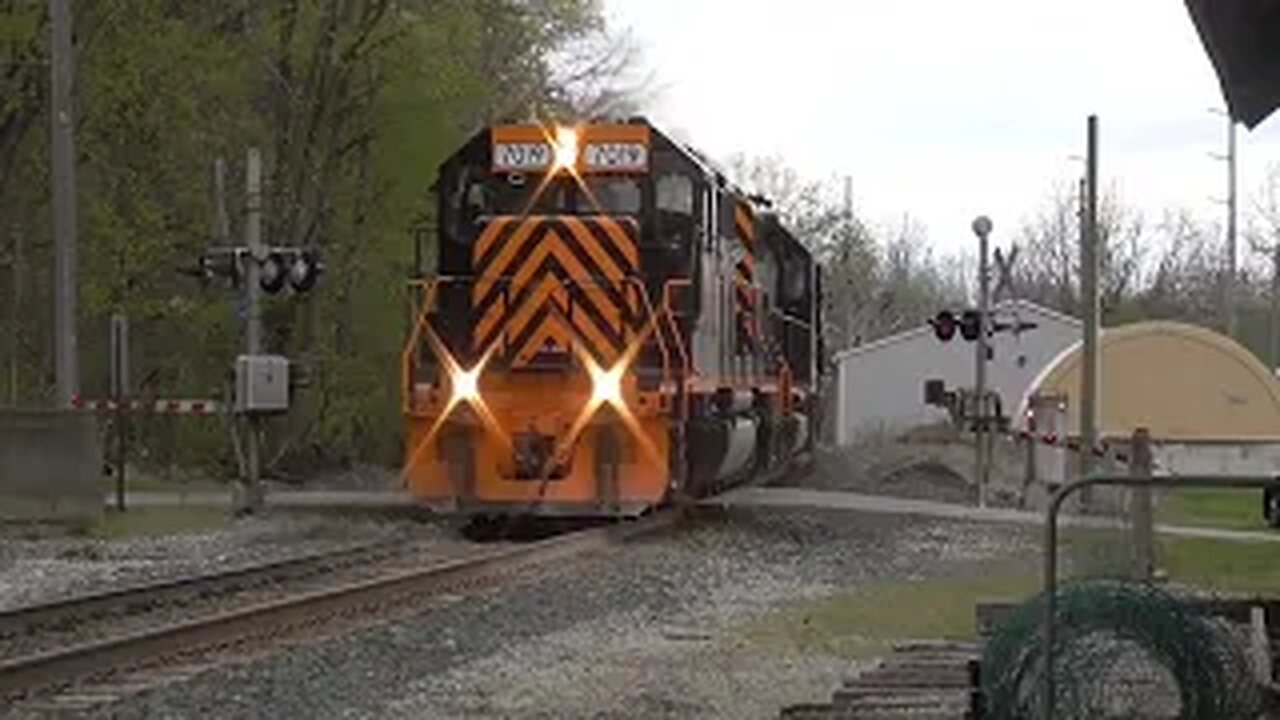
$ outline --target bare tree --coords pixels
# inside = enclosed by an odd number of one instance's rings
[[[1080,204],[1077,186],[1060,184],[1052,189],[1045,204],[1026,221],[1018,234],[1021,262],[1015,273],[1020,295],[1043,305],[1068,313],[1079,313]],[[1098,221],[1099,228],[1101,277],[1101,296],[1104,314],[1112,314],[1139,290],[1145,253],[1143,216],[1125,203],[1112,187],[1101,199]]]
[[[1199,221],[1187,210],[1166,212],[1163,220],[1155,229],[1153,244],[1161,248],[1148,282],[1138,301],[1140,317],[1176,319],[1209,325],[1215,321],[1218,304],[1218,278],[1223,267],[1220,243],[1213,228]]]
[[[603,27],[577,39],[551,58],[552,72],[547,100],[558,114],[574,118],[623,117],[640,114],[644,107],[653,104],[657,92],[652,74],[636,75],[635,70],[642,64],[641,51],[630,32],[614,33]]]

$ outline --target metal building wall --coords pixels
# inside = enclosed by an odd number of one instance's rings
[[[974,374],[975,347],[958,336],[948,343],[939,343],[930,327],[926,326],[837,354],[837,444],[853,444],[859,436],[885,431],[894,432],[947,419],[946,412],[923,403],[923,383],[928,379],[943,379],[949,387],[972,387]],[[1000,393],[1006,415],[1014,413],[1025,391],[1047,363],[1080,338],[1080,324],[1075,320],[1027,302],[999,304],[998,309],[1008,311],[1016,307],[1023,321],[1035,322],[1039,326],[1016,337],[1002,333],[993,338],[994,357],[988,366],[991,387]]]

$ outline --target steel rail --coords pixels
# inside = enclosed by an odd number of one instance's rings
[[[18,699],[38,691],[121,672],[148,668],[177,657],[188,658],[203,653],[216,654],[262,637],[276,642],[301,633],[312,634],[319,625],[354,618],[372,621],[388,614],[387,606],[411,611],[422,606],[424,600],[448,591],[481,585],[541,564],[605,549],[616,543],[672,526],[681,514],[667,511],[621,525],[583,530],[527,544],[487,551],[474,556],[315,591],[236,610],[58,650],[0,662],[0,700]]]
[[[15,640],[47,628],[64,626],[79,619],[90,618],[96,621],[127,614],[141,608],[148,611],[193,599],[228,593],[273,582],[293,580],[314,575],[333,568],[400,554],[405,551],[405,540],[385,539],[330,551],[315,553],[259,564],[242,566],[222,572],[191,576],[155,583],[137,584],[106,592],[71,597],[50,603],[26,606],[0,611],[0,642]]]

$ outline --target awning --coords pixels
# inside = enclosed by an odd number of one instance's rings
[[[1252,130],[1280,106],[1280,0],[1184,0],[1216,72],[1231,116]]]

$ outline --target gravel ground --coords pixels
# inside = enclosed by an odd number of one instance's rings
[[[682,531],[650,538],[519,585],[452,602],[418,618],[296,648],[282,654],[140,695],[106,710],[112,718],[227,717],[390,718],[771,718],[787,703],[823,700],[853,668],[848,660],[819,656],[791,656],[760,650],[742,637],[743,624],[778,606],[884,578],[900,579],[973,572],[992,559],[1032,555],[1031,539],[1014,529],[889,516],[771,509],[731,511],[700,519]]]
[[[406,520],[394,520],[315,514],[282,513],[235,521],[224,528],[209,531],[117,539],[59,538],[33,540],[4,538],[0,543],[0,609],[7,609],[144,583],[167,580],[326,551],[355,543],[408,534],[426,540],[448,534],[445,529]]]

